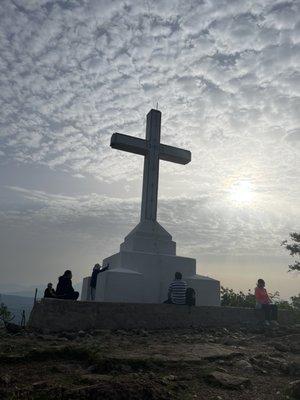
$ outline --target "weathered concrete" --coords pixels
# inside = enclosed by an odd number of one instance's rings
[[[196,274],[196,259],[176,256],[176,244],[172,237],[157,221],[157,209],[159,170],[159,164],[161,160],[182,164],[188,164],[191,160],[191,153],[187,150],[165,145],[160,143],[161,131],[161,112],[157,110],[152,110],[147,114],[146,135],[146,140],[117,133],[112,134],[111,147],[120,150],[138,154],[144,156],[144,166],[141,217],[140,223],[126,236],[124,241],[120,246],[120,251],[103,260],[104,267],[109,264],[110,268],[103,274],[99,274],[96,289],[95,300],[101,302],[115,302],[161,304],[167,297],[169,283],[174,279],[175,272],[181,272],[189,287],[195,290],[196,306],[220,306],[220,282],[216,279]],[[81,296],[81,300],[86,301],[90,300],[89,276],[86,276],[83,281]]]
[[[194,288],[196,295],[196,306],[220,306],[220,282],[214,279],[196,274],[196,260],[191,258],[165,254],[146,253],[141,251],[120,251],[120,252],[104,260],[103,265],[110,264],[110,269],[102,274],[98,275],[96,294],[96,301],[100,302],[133,303],[137,303],[162,304],[167,298],[169,285],[174,279],[175,272],[180,271],[183,275],[183,280],[187,282],[188,286]],[[86,277],[83,282],[81,300],[85,301],[90,300],[90,290],[89,286],[90,278]]]
[[[259,321],[263,319],[263,314],[261,310],[241,308],[221,307],[206,306],[198,307],[178,306],[166,304],[144,304],[122,303],[77,302],[68,300],[44,299],[35,304],[31,313],[28,324],[31,328],[43,331],[55,332],[64,331],[96,329],[132,329],[136,328],[157,329],[201,327],[256,326]],[[294,322],[295,316],[292,312],[279,310],[279,323],[286,324]]]

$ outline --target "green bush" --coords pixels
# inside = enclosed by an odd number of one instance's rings
[[[4,324],[4,325],[12,320],[13,320],[14,316],[8,309],[6,305],[3,303],[1,303],[0,306],[0,323]]]
[[[289,243],[286,239],[280,244],[285,247],[287,251],[289,251],[290,255],[295,258],[295,259],[294,263],[289,265],[289,271],[300,271],[300,233],[294,232],[295,233],[290,233],[290,241]]]
[[[300,292],[297,296],[293,296],[291,297],[292,307],[297,310],[300,311]]]
[[[237,307],[250,308],[254,308],[256,304],[255,296],[253,292],[249,289],[247,293],[241,292],[243,291],[236,292],[232,289],[221,287],[221,306]],[[280,299],[280,294],[278,291],[273,294],[269,294],[269,295],[273,302],[275,304],[281,309],[289,309],[300,310],[300,294],[297,295],[290,298],[290,301]]]
[[[221,287],[221,305],[223,306],[240,307],[251,308],[255,307],[256,302],[255,297],[253,293],[252,294],[250,289],[249,289],[247,294],[241,291],[235,293],[233,289],[232,289]]]

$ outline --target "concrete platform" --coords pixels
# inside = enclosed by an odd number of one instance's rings
[[[261,310],[242,308],[210,306],[191,307],[185,306],[178,306],[166,304],[151,304],[117,303],[63,300],[51,299],[44,299],[35,304],[29,318],[28,326],[33,329],[45,332],[53,332],[98,329],[131,329],[142,328],[150,330],[177,328],[204,327],[239,327],[244,326],[255,327],[259,322],[263,320],[263,314]],[[279,310],[279,323],[286,324],[294,323],[296,319],[296,314],[291,311],[283,310]]]
[[[220,282],[216,279],[196,274],[196,259],[176,255],[176,243],[172,240],[172,236],[156,221],[141,221],[125,238],[124,242],[120,246],[119,252],[103,260],[102,266],[110,265],[109,270],[98,275],[95,300],[101,302],[113,302],[161,304],[167,299],[169,283],[173,281],[176,272],[181,272],[184,280],[188,286],[195,290],[196,306],[220,306]],[[82,301],[90,301],[90,277],[85,277],[83,281],[81,296]]]

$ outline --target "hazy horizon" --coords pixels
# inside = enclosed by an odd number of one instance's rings
[[[162,112],[162,143],[188,149],[192,152],[192,162],[186,166],[160,162],[158,220],[177,243],[177,254],[197,259],[197,273],[220,279],[222,286],[244,290],[253,289],[258,278],[264,278],[271,293],[278,290],[284,299],[299,293],[299,274],[286,272],[292,259],[280,244],[291,232],[299,231],[300,199],[300,129],[299,125],[300,3],[296,1],[174,1],[160,0],[153,2],[92,0],[65,2],[57,0],[5,0],[1,2],[0,30],[2,38],[0,48],[0,285],[18,284],[28,286],[57,281],[58,276],[67,268],[72,268],[75,283],[89,274],[93,265],[116,252],[124,238],[139,221],[142,184],[143,157],[111,149],[109,145],[112,133],[117,132],[144,138],[146,113],[157,104]]]

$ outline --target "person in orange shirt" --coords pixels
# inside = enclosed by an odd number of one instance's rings
[[[266,323],[269,323],[269,321],[277,321],[278,317],[278,312],[276,304],[272,304],[272,301],[269,296],[266,289],[265,288],[265,281],[262,279],[258,279],[256,289],[255,287],[256,308],[264,310]]]

